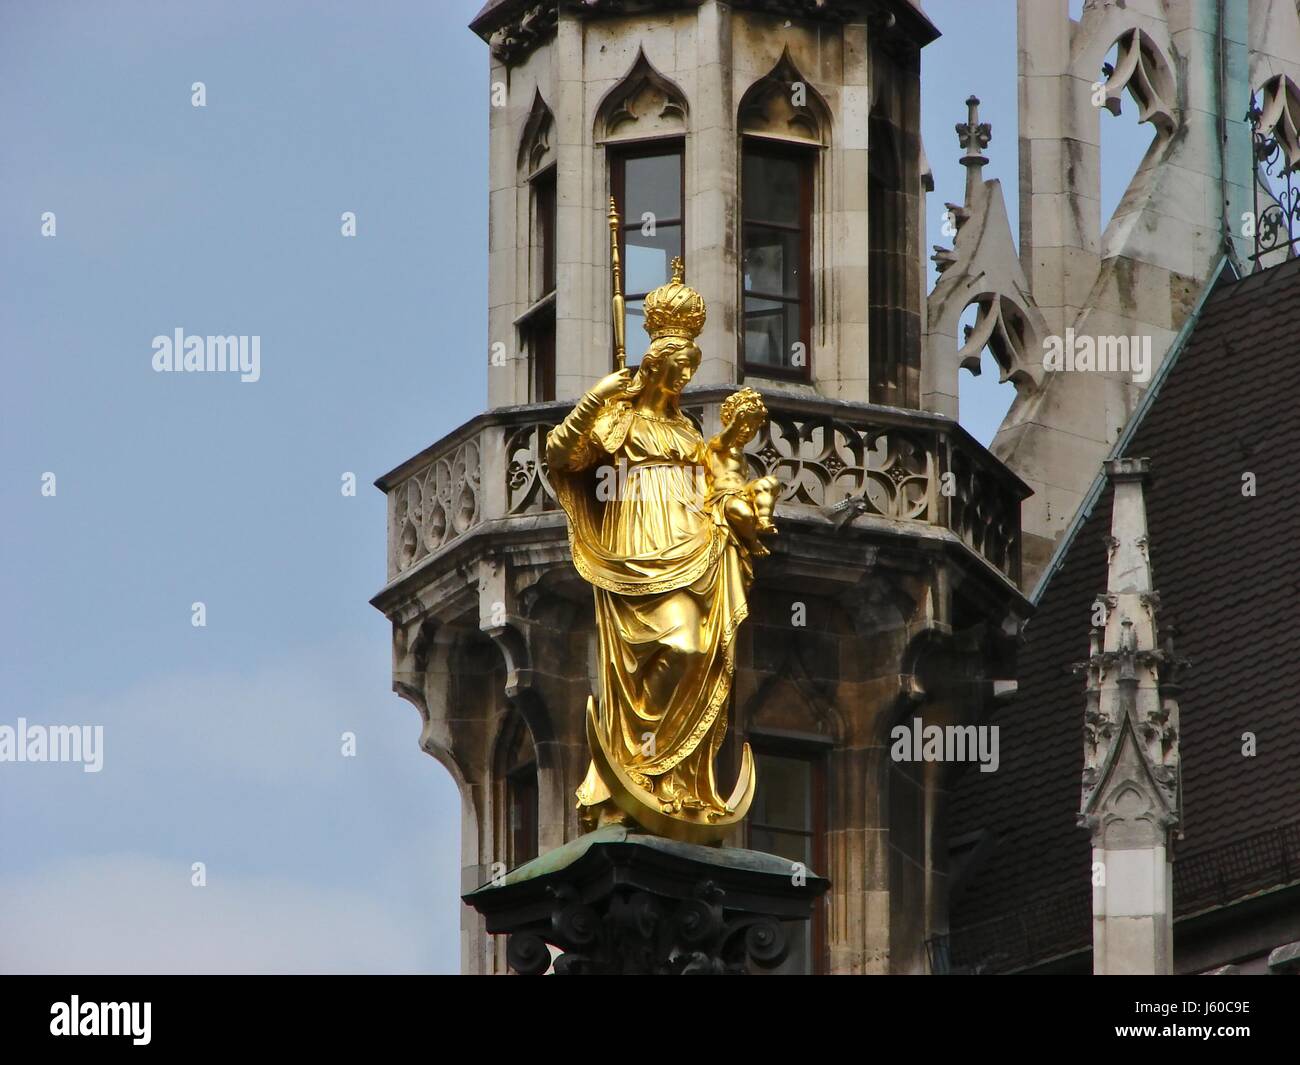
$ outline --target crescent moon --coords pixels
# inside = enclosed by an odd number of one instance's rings
[[[633,781],[606,747],[593,698],[589,696],[587,706],[587,736],[593,764],[617,807],[650,833],[679,841],[698,844],[718,844],[745,818],[752,802],[756,786],[756,776],[752,752],[748,742],[743,745],[739,778],[727,804],[727,813],[711,820],[703,813],[690,812],[683,815],[664,813],[661,802]]]

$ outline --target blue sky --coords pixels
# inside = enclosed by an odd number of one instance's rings
[[[10,2],[0,7],[0,337],[6,381],[0,443],[6,543],[1,563],[3,723],[103,724],[104,770],[90,775],[74,765],[0,764],[0,971],[454,971],[458,968],[459,805],[448,775],[418,749],[419,715],[390,692],[389,626],[366,601],[384,582],[384,503],[370,481],[481,410],[486,396],[486,47],[464,27],[479,3],[83,2]],[[1015,3],[927,3],[945,37],[923,53],[924,136],[938,187],[930,199],[931,243],[938,243],[942,202],[960,198],[964,178],[953,128],[973,91],[995,129],[986,176],[1002,178],[1015,225]],[[261,378],[152,372],[152,337],[174,331],[261,336]],[[963,392],[964,420],[986,441],[1007,402],[990,373]],[[339,236],[341,212],[357,212],[357,239]],[[206,83],[207,107],[191,107],[192,82]],[[206,863],[207,887],[191,887],[192,862]],[[42,213],[56,213],[57,237],[40,236]],[[356,757],[341,756],[342,732],[357,734]],[[191,625],[191,603],[205,603],[207,627]],[[41,496],[43,473],[57,475],[57,496]],[[340,494],[344,473],[356,473],[357,496]]]

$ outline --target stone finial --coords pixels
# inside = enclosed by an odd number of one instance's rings
[[[1087,670],[1086,746],[1081,821],[1097,833],[1104,827],[1097,817],[1106,803],[1108,786],[1115,784],[1118,748],[1131,738],[1156,787],[1151,806],[1164,808],[1162,819],[1173,825],[1178,819],[1177,704],[1184,661],[1174,653],[1172,625],[1162,631],[1157,622],[1160,599],[1154,587],[1143,489],[1151,477],[1148,458],[1118,458],[1105,463],[1113,488],[1112,521],[1107,543],[1107,589],[1094,603],[1095,624],[1090,636],[1090,655],[1079,671]]]
[[[1022,396],[1041,387],[1044,377],[1043,342],[1049,333],[1030,291],[1009,221],[999,179],[984,179],[981,168],[989,160],[982,154],[991,139],[991,125],[979,121],[979,98],[972,96],[967,99],[968,121],[954,126],[964,150],[965,190],[962,203],[945,203],[943,234],[954,239],[951,248],[936,244],[932,258],[940,277],[927,301],[926,365],[930,367],[935,389],[930,400],[956,411],[957,371],[960,367],[979,375],[983,350],[987,349],[998,366],[1001,381],[1012,381]],[[970,306],[978,307],[974,327],[964,333],[961,317]]]
[[[955,128],[959,138],[959,142],[965,153],[960,161],[963,166],[979,168],[988,163],[988,158],[982,153],[991,140],[991,125],[987,123],[979,123],[979,109],[980,100],[972,94],[966,101],[968,112],[967,122],[957,124]]]

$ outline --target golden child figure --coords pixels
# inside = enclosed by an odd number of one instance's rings
[[[767,409],[759,393],[747,387],[733,393],[723,404],[721,413],[724,429],[707,444],[712,491],[707,504],[723,503],[725,515],[733,530],[740,536],[752,557],[762,557],[771,553],[758,537],[777,532],[772,516],[778,479],[771,475],[746,482],[748,468],[743,449],[767,419]]]

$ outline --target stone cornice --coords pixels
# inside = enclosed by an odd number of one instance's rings
[[[497,61],[510,65],[517,62],[552,36],[561,12],[582,17],[622,16],[698,7],[704,0],[489,0],[469,24],[471,30],[489,44]],[[874,30],[887,34],[893,47],[905,46],[909,53],[937,39],[940,33],[912,0],[731,0],[732,9],[760,12],[782,17],[836,23],[865,19]]]

